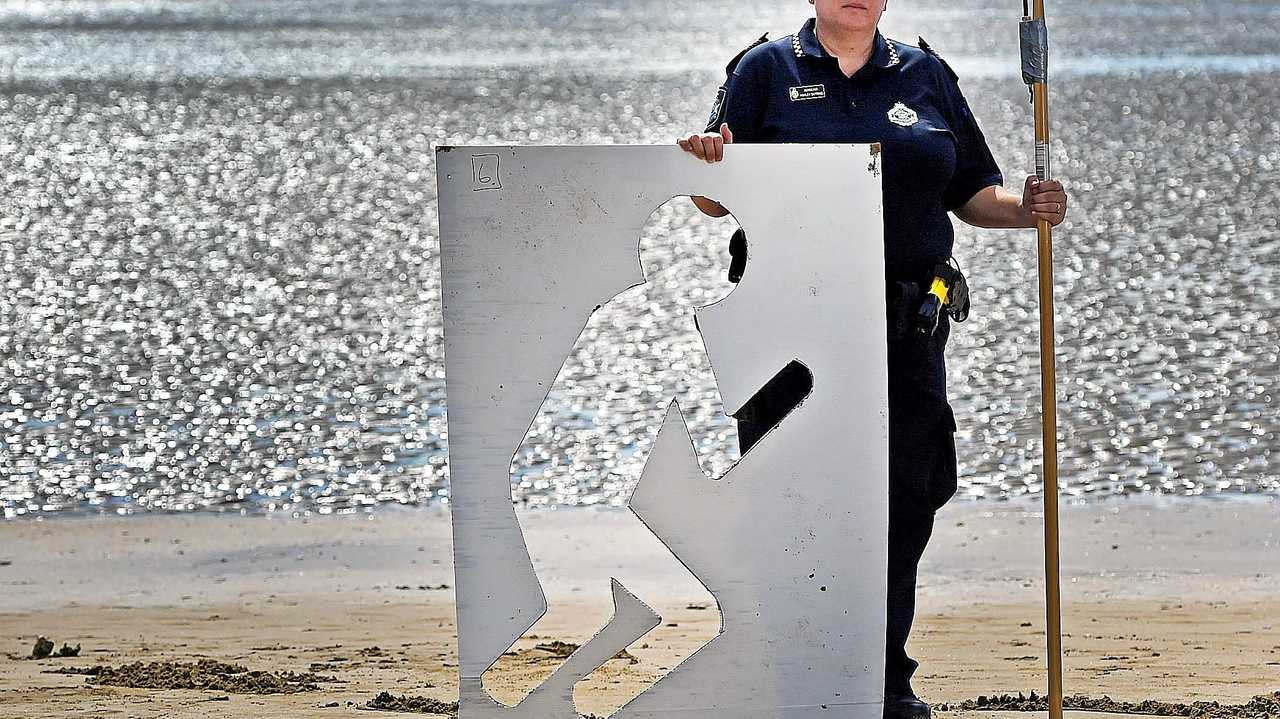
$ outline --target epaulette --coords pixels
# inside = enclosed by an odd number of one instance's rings
[[[762,44],[768,42],[768,33],[762,34],[762,36],[740,52],[730,61],[726,67],[726,76],[732,75],[740,61],[749,51]]]
[[[944,60],[938,52],[931,47],[923,37],[918,37],[920,50],[921,49],[931,55],[939,61],[945,69],[954,82],[958,82],[958,76],[948,63]]]

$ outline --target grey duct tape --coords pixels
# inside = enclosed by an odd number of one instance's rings
[[[1022,71],[1024,82],[1029,85],[1048,81],[1048,36],[1047,27],[1043,19],[1038,20],[1023,20],[1020,24],[1020,38],[1022,65]]]

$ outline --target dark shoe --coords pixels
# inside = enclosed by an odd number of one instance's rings
[[[912,694],[890,694],[885,696],[883,719],[931,719],[930,706]]]

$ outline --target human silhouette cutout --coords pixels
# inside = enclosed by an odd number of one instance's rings
[[[513,501],[534,506],[556,495],[563,502],[587,481],[590,496],[606,495],[614,506],[626,506],[672,401],[678,402],[694,436],[699,462],[709,482],[723,476],[738,460],[736,426],[725,413],[705,346],[697,329],[695,311],[726,298],[745,271],[746,236],[731,218],[714,220],[693,209],[686,198],[676,198],[659,207],[649,218],[639,240],[639,260],[645,281],[616,295],[590,315],[512,461]],[[619,520],[632,526],[613,530],[619,541],[648,542],[644,566],[630,566],[607,555],[620,549],[603,540],[588,547],[564,548],[563,537],[536,531],[536,517],[522,517],[525,541],[547,599],[548,611],[522,636],[526,643],[561,636],[565,627],[598,629],[610,622],[604,608],[614,579],[644,601],[647,577],[655,575],[653,560],[671,564],[688,578],[678,589],[667,585],[657,595],[679,597],[681,608],[690,603],[716,612],[715,599],[631,512],[618,512]],[[503,673],[505,698],[526,695],[562,663],[549,657],[531,672],[509,653],[489,670]],[[558,577],[538,565],[567,551],[605,553],[578,563],[600,576]],[[715,635],[708,633],[692,642],[688,655]],[[734,234],[732,258],[724,251],[728,234]],[[615,554],[634,556],[634,545]],[[661,627],[645,637],[652,639],[665,630]],[[665,567],[656,574],[673,575]]]

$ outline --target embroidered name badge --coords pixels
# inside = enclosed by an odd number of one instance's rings
[[[897,102],[894,106],[888,113],[889,120],[895,124],[904,127],[911,127],[919,121],[918,113],[901,102]]]
[[[825,87],[822,83],[816,85],[798,86],[790,87],[789,92],[790,100],[794,102],[801,101],[822,99],[826,98]]]

